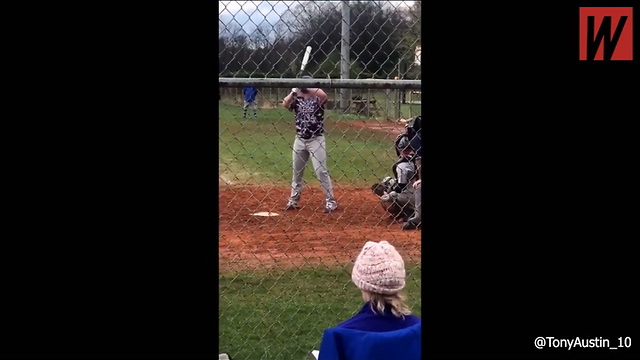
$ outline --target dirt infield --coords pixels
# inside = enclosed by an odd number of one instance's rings
[[[308,186],[303,190],[300,210],[283,211],[289,192],[289,188],[266,186],[226,186],[220,188],[219,243],[220,271],[297,267],[303,265],[328,265],[346,264],[354,260],[365,241],[387,240],[392,243],[408,261],[420,261],[421,231],[403,231],[400,224],[390,220],[378,203],[377,199],[368,188],[353,188],[335,184],[334,192],[339,204],[339,209],[330,214],[323,213],[323,195],[321,189]],[[281,216],[263,217],[250,215],[261,211],[277,213]]]
[[[367,129],[375,131],[379,131],[384,132],[388,134],[390,138],[396,138],[399,134],[404,133],[406,129],[405,124],[393,122],[352,122],[357,126],[361,126]]]
[[[400,134],[405,132],[406,128],[404,124],[398,122],[376,121],[351,121],[339,123],[338,128],[359,128],[379,132],[387,133],[390,138],[394,139]]]

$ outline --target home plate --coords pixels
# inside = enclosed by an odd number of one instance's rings
[[[257,216],[270,217],[275,216],[279,216],[280,214],[273,212],[257,212],[250,215]]]

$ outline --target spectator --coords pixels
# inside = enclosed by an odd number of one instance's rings
[[[349,319],[338,324],[335,328],[342,328],[373,332],[385,332],[403,329],[421,322],[420,318],[411,314],[410,309],[405,302],[405,297],[402,291],[405,286],[405,278],[406,274],[402,257],[393,246],[386,241],[374,242],[369,241],[363,247],[355,262],[352,272],[352,281],[360,289],[365,302],[360,311]]]
[[[373,360],[384,359],[413,360],[421,359],[421,319],[411,313],[402,292],[405,286],[405,272],[403,259],[393,246],[386,241],[374,242],[369,241],[364,246],[356,260],[352,272],[352,281],[360,289],[365,303],[356,315],[332,328],[324,330],[319,351],[311,351],[312,356],[319,360],[352,359],[369,359]]]

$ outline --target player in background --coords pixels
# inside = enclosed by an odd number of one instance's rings
[[[257,118],[257,110],[256,97],[259,90],[255,87],[244,87],[243,90],[243,97],[244,101],[243,110],[243,118],[247,118],[247,109],[250,105],[252,107],[253,111],[254,118]]]

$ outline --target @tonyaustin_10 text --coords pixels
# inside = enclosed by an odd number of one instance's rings
[[[631,337],[620,337],[615,341],[611,342],[609,339],[601,337],[593,338],[580,338],[579,336],[574,338],[560,339],[549,336],[546,337],[537,337],[535,340],[535,347],[539,349],[548,348],[566,348],[570,350],[573,348],[607,348],[614,350],[621,348],[627,348],[631,346]]]

